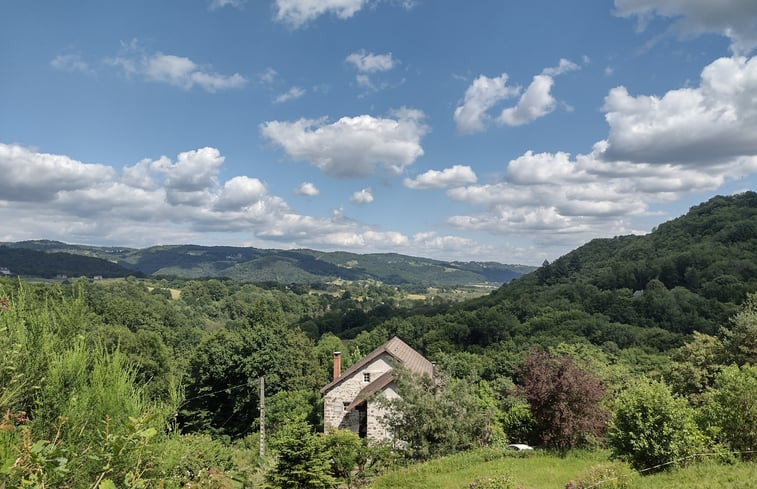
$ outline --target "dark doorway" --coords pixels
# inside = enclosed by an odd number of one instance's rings
[[[359,426],[358,430],[358,434],[360,438],[367,438],[367,402],[363,402],[356,407],[358,414]]]

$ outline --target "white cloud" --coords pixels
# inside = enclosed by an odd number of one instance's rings
[[[365,6],[372,2],[369,0],[276,0],[276,20],[288,24],[294,28],[298,28],[311,21],[325,14],[333,14],[338,18],[344,20],[351,17]]]
[[[388,71],[394,68],[396,62],[393,58],[392,53],[379,54],[367,53],[362,50],[361,51],[353,53],[347,56],[345,60],[346,61],[354,65],[359,72],[364,73],[371,73]]]
[[[376,91],[388,87],[389,83],[382,83],[377,86],[370,75],[374,76],[378,73],[390,71],[399,63],[393,58],[392,53],[379,54],[367,53],[362,50],[351,54],[346,57],[345,61],[354,65],[358,72],[356,79],[358,86],[372,91]]]
[[[492,78],[480,74],[467,89],[462,104],[455,109],[454,117],[458,130],[463,133],[479,132],[485,129],[487,121],[491,118],[486,112],[502,100],[515,96],[519,93],[519,88],[507,86],[508,75],[504,73],[498,77]]]
[[[311,182],[304,182],[295,190],[298,194],[311,197],[319,195],[320,193],[319,189]]]
[[[407,187],[415,189],[425,189],[455,187],[475,183],[477,178],[475,173],[470,166],[462,165],[453,165],[455,166],[440,171],[434,170],[430,170],[420,175],[413,179],[405,178],[403,183]]]
[[[212,11],[221,8],[228,6],[240,9],[242,8],[246,1],[247,0],[211,0],[208,8]]]
[[[123,169],[120,175],[108,165],[85,164],[63,155],[40,153],[24,146],[0,144],[0,214],[0,239],[10,241],[44,237],[72,242],[138,246],[172,243],[216,244],[220,242],[263,247],[311,247],[319,249],[350,249],[363,252],[387,251],[441,255],[466,259],[473,250],[489,250],[461,237],[419,233],[412,237],[396,231],[375,229],[343,217],[341,210],[326,218],[298,214],[291,209],[283,199],[270,193],[264,182],[254,177],[236,176],[222,183],[217,180],[224,158],[216,148],[204,148],[180,153],[174,160],[165,156],[155,159],[147,158]],[[171,193],[178,190],[190,194],[202,194],[204,198],[171,199]],[[370,202],[371,190],[356,193],[363,202]],[[306,182],[301,187],[312,194],[315,186]]]
[[[179,56],[160,53],[146,53],[140,49],[136,41],[124,45],[124,52],[121,56],[105,59],[106,63],[121,68],[127,76],[139,76],[150,81],[166,83],[187,90],[197,86],[211,93],[220,90],[240,88],[247,84],[247,79],[237,73],[230,75],[224,75],[208,71],[188,58]]]
[[[367,204],[372,203],[374,199],[371,188],[367,188],[354,192],[350,198],[350,202],[356,205],[363,205]]]
[[[0,197],[0,201],[48,201],[54,199],[59,192],[87,188],[112,178],[115,173],[112,168],[104,165],[83,163],[64,156],[38,152],[18,145],[9,145],[0,143]]]
[[[631,96],[625,87],[618,87],[611,90],[605,100],[604,109],[610,129],[607,148],[603,156],[608,159],[653,163],[683,163],[700,166],[716,165],[737,158],[757,155],[757,97],[757,58],[734,57],[718,59],[703,69],[699,87],[671,90],[661,97],[651,96]]]
[[[517,126],[526,124],[546,115],[553,111],[555,107],[555,98],[550,94],[554,81],[551,76],[543,75],[536,75],[527,89],[520,98],[518,104],[514,107],[504,109],[500,115],[498,121],[510,126]]]
[[[508,75],[504,73],[498,77],[492,78],[481,75],[467,88],[463,104],[457,107],[454,113],[454,117],[458,130],[463,133],[469,133],[483,131],[492,118],[488,112],[496,105],[507,99],[521,94],[521,87],[507,86]],[[551,94],[555,76],[580,69],[579,65],[569,60],[562,58],[557,67],[550,67],[543,69],[541,74],[534,76],[532,82],[521,96],[516,106],[503,109],[501,113],[496,119],[498,123],[513,126],[523,125],[531,122],[552,112],[556,106],[556,101]]]
[[[278,74],[276,70],[270,67],[268,67],[262,72],[257,75],[259,82],[265,84],[269,84],[273,82]]]
[[[545,68],[542,72],[543,75],[552,76],[552,77],[560,75],[569,72],[579,70],[580,68],[577,64],[567,59],[561,58],[559,62],[558,66],[554,67]]]
[[[286,102],[291,100],[295,100],[305,95],[306,90],[296,86],[294,86],[287,91],[283,93],[278,95],[274,100],[275,103],[281,103]]]
[[[639,22],[639,27],[641,31],[655,15],[675,20],[671,29],[682,35],[709,33],[718,33],[731,39],[731,50],[736,54],[747,54],[757,48],[757,3],[753,0],[728,0],[714,1],[702,0],[698,1],[686,0],[615,0],[615,14],[624,17],[636,17]]]
[[[288,156],[294,159],[306,161],[322,170],[326,174],[339,177],[363,177],[373,174],[376,166],[380,165],[397,174],[424,154],[420,140],[429,130],[423,121],[424,117],[422,112],[410,109],[401,109],[394,112],[393,118],[379,118],[368,115],[362,115],[354,117],[344,117],[329,125],[325,119],[300,119],[293,122],[271,121],[263,123],[260,127],[262,135],[282,148]]]
[[[214,209],[224,211],[232,210],[237,211],[247,208],[260,202],[267,196],[267,190],[264,184],[258,179],[245,176],[238,176],[226,181],[220,192],[214,205]]]
[[[89,65],[80,55],[74,54],[70,54],[66,55],[57,55],[49,64],[54,68],[65,71],[76,72],[91,73],[92,71]]]

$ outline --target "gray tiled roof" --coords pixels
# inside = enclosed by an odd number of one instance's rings
[[[338,377],[321,389],[321,393],[325,393],[345,379],[381,355],[385,353],[390,355],[398,361],[407,369],[418,374],[433,376],[433,365],[427,359],[396,336],[374,350],[344,372]]]

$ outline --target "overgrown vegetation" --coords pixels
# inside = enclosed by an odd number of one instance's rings
[[[700,461],[699,452],[717,453],[716,461],[736,462],[734,471],[747,471],[757,438],[757,272],[756,193],[716,199],[646,236],[595,241],[483,298],[457,304],[435,301],[408,303],[397,289],[376,283],[308,286],[244,284],[230,280],[77,280],[67,285],[0,279],[0,487],[124,488],[277,487],[358,487],[388,468],[473,450],[469,457],[445,459],[448,466],[424,465],[440,473],[457,468],[453,486],[511,484],[545,488],[546,480],[579,487],[629,468],[666,470]],[[402,398],[389,402],[393,410],[387,421],[398,444],[373,446],[349,433],[321,436],[323,406],[317,389],[330,380],[332,351],[342,351],[345,368],[396,334],[436,363],[437,379],[414,379],[399,373],[395,384]],[[505,456],[502,446],[521,441],[564,452],[566,467],[550,474],[541,465],[551,454]],[[259,379],[265,375],[267,456],[258,457]],[[379,478],[375,486],[416,487],[404,468],[405,479]]]

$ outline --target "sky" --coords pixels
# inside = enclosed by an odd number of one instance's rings
[[[82,0],[74,2],[5,0],[0,9],[0,241],[47,239],[90,245],[143,247],[162,244],[223,245],[396,253],[450,260],[535,264],[554,259],[595,238],[645,233],[713,196],[733,194],[757,188],[757,1],[751,0],[497,0]]]

